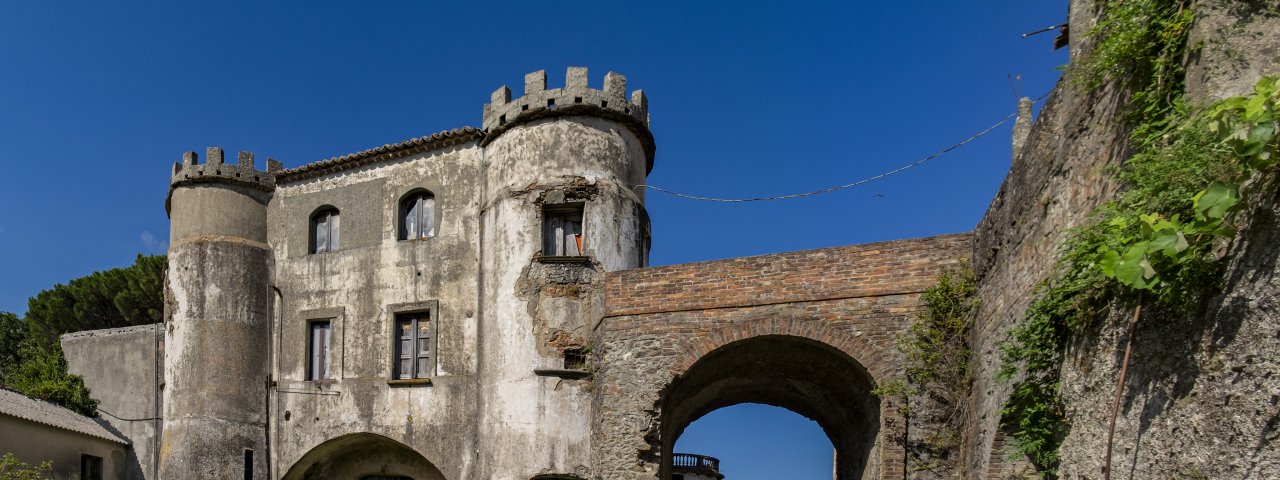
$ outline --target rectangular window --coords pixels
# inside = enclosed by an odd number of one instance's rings
[[[548,206],[544,211],[543,256],[576,256],[585,255],[585,248],[583,236],[583,204],[568,204],[564,205]]]
[[[84,454],[81,455],[81,463],[80,476],[81,480],[103,480],[103,475],[102,458],[100,457]]]
[[[396,315],[396,338],[394,378],[401,379],[427,378],[433,373],[431,350],[432,331],[430,317],[428,312],[414,313]]]
[[[331,321],[327,320],[309,322],[308,361],[308,367],[307,380],[322,380],[330,378],[329,372],[331,345]]]

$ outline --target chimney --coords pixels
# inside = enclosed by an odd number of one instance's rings
[[[1021,97],[1018,103],[1018,115],[1013,128],[1012,139],[1012,156],[1015,161],[1021,154],[1030,132],[1032,123],[1032,101],[1027,97]]]

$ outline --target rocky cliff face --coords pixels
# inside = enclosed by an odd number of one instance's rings
[[[1207,306],[1207,315],[1194,319],[1144,321],[1136,336],[1130,374],[1116,432],[1114,478],[1273,478],[1280,474],[1280,454],[1273,442],[1280,433],[1280,317],[1276,298],[1280,288],[1277,261],[1280,257],[1280,203],[1274,181],[1257,187],[1236,239],[1225,248],[1227,271],[1224,293]],[[974,266],[979,276],[982,302],[973,333],[976,378],[964,434],[963,461],[968,478],[1003,478],[1027,469],[1024,462],[1011,461],[999,426],[1000,410],[1011,387],[994,379],[1000,365],[998,346],[1011,327],[1022,320],[1037,283],[1047,276],[1069,228],[1085,221],[1090,210],[1113,196],[1118,186],[1110,172],[1127,157],[1127,131],[1117,116],[1126,93],[1110,87],[1087,93],[1065,82],[1047,100],[1020,156],[975,234]],[[1187,97],[1198,103],[1248,93],[1260,76],[1280,73],[1280,9],[1264,1],[1214,1],[1193,4],[1197,17],[1189,43],[1199,47],[1187,60]],[[1112,397],[1124,346],[1124,319],[1117,317],[1071,346],[1062,370],[1062,395],[1072,428],[1061,449],[1063,478],[1100,478]],[[1073,60],[1090,49],[1085,35],[1095,19],[1091,1],[1073,1],[1071,17]]]

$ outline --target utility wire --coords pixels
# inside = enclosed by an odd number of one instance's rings
[[[97,412],[102,413],[122,421],[134,422],[139,421],[148,421],[162,419],[162,417],[136,418],[123,418],[102,409],[98,407]]]
[[[917,161],[883,173],[851,183],[806,192],[774,196],[743,198],[720,198],[686,194],[646,184],[638,185],[632,188],[645,188],[681,198],[692,200],[728,203],[740,203],[760,201],[767,201],[791,199],[822,194],[854,187],[897,174],[928,162],[946,154],[983,136],[1017,117],[1019,113],[1015,111],[996,123],[959,142]],[[1048,92],[1033,100],[1033,104],[1038,103],[1048,96],[1052,92]]]

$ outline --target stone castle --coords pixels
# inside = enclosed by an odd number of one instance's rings
[[[247,152],[228,162],[219,148],[185,155],[174,165],[166,204],[171,221],[165,324],[71,334],[62,339],[69,361],[106,408],[126,418],[104,419],[132,441],[126,477],[153,479],[639,479],[716,477],[715,459],[673,452],[673,442],[692,421],[716,409],[746,401],[781,406],[818,421],[835,445],[837,479],[1005,478],[1027,465],[1010,459],[998,413],[1009,387],[996,381],[998,342],[1019,318],[1068,229],[1116,191],[1107,166],[1123,160],[1124,128],[1113,122],[1123,91],[1079,92],[1063,82],[1050,96],[1034,126],[1017,128],[1015,159],[1009,177],[974,233],[648,268],[649,226],[642,187],[656,157],[646,95],[612,72],[596,90],[584,68],[569,68],[562,88],[549,89],[545,72],[528,74],[520,98],[502,86],[483,109],[482,127],[457,129],[293,168],[269,159],[261,170]],[[1251,250],[1228,291],[1254,299],[1250,308],[1232,313],[1237,334],[1215,347],[1216,364],[1240,374],[1233,379],[1206,375],[1191,391],[1152,380],[1132,400],[1149,406],[1123,412],[1116,442],[1140,478],[1174,478],[1187,467],[1135,449],[1140,442],[1163,449],[1204,448],[1212,455],[1185,460],[1212,478],[1264,478],[1280,461],[1266,439],[1274,437],[1266,380],[1276,346],[1258,342],[1277,323],[1272,273],[1280,254],[1271,225],[1241,231]],[[901,377],[901,356],[894,343],[922,308],[921,295],[943,269],[970,260],[979,276],[981,304],[971,340],[977,367],[958,459],[925,459],[911,450],[937,429],[896,397],[874,394],[876,387]],[[1094,479],[1105,384],[1114,377],[1117,332],[1105,331],[1098,344],[1064,365],[1066,401],[1079,426],[1063,447],[1065,477]],[[1264,53],[1215,54],[1211,47],[1189,66],[1189,91],[1204,98],[1239,94],[1260,75],[1277,70],[1274,35]],[[1216,407],[1192,399],[1151,409],[1157,398],[1216,398],[1225,392],[1259,412],[1223,431],[1207,425],[1195,439],[1177,432],[1181,419],[1212,416]],[[1189,368],[1201,366],[1199,345],[1156,338],[1138,355],[1184,355]],[[1275,32],[1276,22],[1229,30],[1206,20],[1201,36],[1248,44],[1252,28]],[[1092,11],[1072,9],[1074,29],[1087,32]],[[1224,68],[1229,60],[1257,67],[1244,74]],[[1228,17],[1208,6],[1205,19]]]

